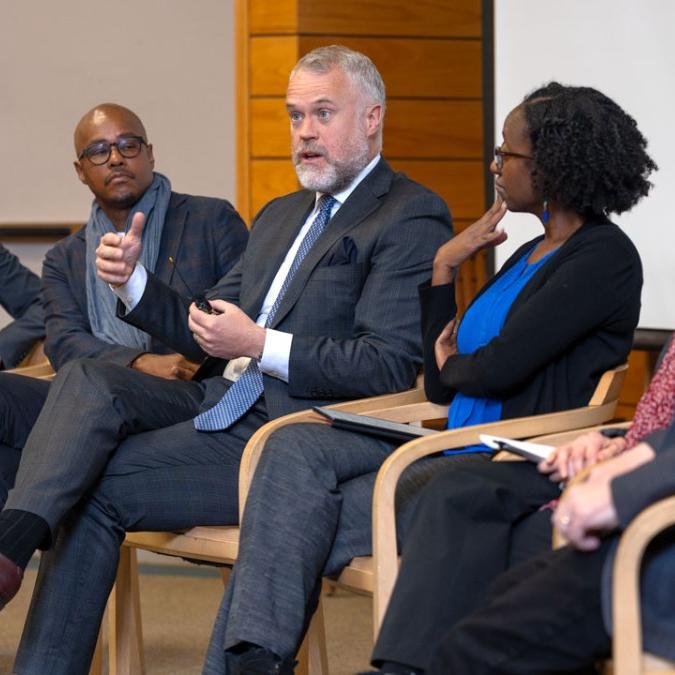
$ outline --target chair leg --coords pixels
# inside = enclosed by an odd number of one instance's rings
[[[296,675],[329,675],[326,647],[325,631],[322,600],[320,599],[315,613],[312,618],[306,635],[298,654],[298,665],[296,669]]]
[[[109,675],[143,675],[145,671],[143,659],[143,646],[137,566],[136,549],[122,545],[120,552],[120,561],[115,585],[109,600]]]
[[[102,628],[99,632],[95,650],[92,660],[91,667],[88,675],[102,675],[103,671],[103,657],[102,634]]]

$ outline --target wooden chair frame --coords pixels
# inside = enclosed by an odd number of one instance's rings
[[[44,352],[44,341],[41,340],[34,345],[26,356],[16,368],[7,370],[6,372],[33,377],[40,378],[47,376],[53,376],[54,371]]]
[[[479,442],[478,434],[487,433],[523,438],[601,424],[613,417],[627,365],[603,374],[588,407],[531,417],[514,419],[443,432],[411,441],[401,446],[384,462],[377,476],[373,498],[373,556],[354,559],[340,574],[337,583],[354,591],[373,595],[374,634],[377,634],[396,580],[398,565],[394,501],[397,483],[404,470],[414,462],[437,452]],[[239,527],[227,527],[197,527],[182,533],[154,532],[128,533],[123,546],[118,578],[108,609],[110,630],[115,633],[110,642],[110,675],[143,673],[142,644],[137,588],[134,547],[184,557],[231,564],[237,559]],[[439,406],[426,401],[423,390],[419,388],[405,392],[338,404],[330,407],[405,423],[447,417],[447,406]],[[239,508],[241,517],[254,473],[268,437],[278,429],[289,424],[304,423],[326,424],[326,420],[312,411],[302,411],[272,421],[260,428],[249,440],[242,457],[239,481]],[[319,605],[302,650],[308,657],[304,664],[312,675],[327,673],[322,611]]]
[[[612,591],[612,620],[613,626],[612,661],[606,664],[605,671],[608,675],[675,675],[675,662],[657,657],[643,650],[641,606],[640,601],[640,571],[644,554],[651,541],[663,531],[675,524],[675,495],[656,502],[637,516],[621,535],[613,566]],[[549,435],[537,438],[536,442],[557,445],[573,440],[578,434],[604,428],[600,426],[569,433]],[[562,535],[554,529],[554,549],[566,544]],[[583,480],[590,467],[575,477],[572,482]],[[629,427],[631,423],[611,424],[612,428]]]

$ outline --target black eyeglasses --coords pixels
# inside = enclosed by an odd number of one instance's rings
[[[147,147],[147,143],[143,137],[139,136],[125,136],[112,143],[105,141],[100,141],[92,144],[83,149],[78,156],[78,161],[85,157],[94,165],[102,165],[108,162],[112,152],[112,148],[116,147],[119,154],[125,158],[132,158],[138,156],[144,143]]]
[[[511,152],[502,150],[500,147],[495,147],[494,152],[494,158],[497,169],[501,171],[503,167],[505,157],[512,157],[530,159],[535,159],[531,156],[526,155],[519,153]]]

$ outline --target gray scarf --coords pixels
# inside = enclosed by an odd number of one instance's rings
[[[85,232],[86,248],[86,284],[88,317],[94,336],[107,342],[149,351],[151,343],[150,335],[116,318],[116,306],[117,298],[108,285],[97,277],[95,263],[95,251],[103,234],[116,231],[111,221],[94,200]],[[163,227],[171,193],[171,185],[168,179],[162,174],[155,172],[153,181],[129,214],[125,228],[127,232],[134,214],[141,212],[145,214],[146,219],[142,235],[142,247],[139,261],[148,271],[154,271],[158,257]]]

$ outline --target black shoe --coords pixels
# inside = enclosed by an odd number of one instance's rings
[[[291,659],[282,659],[272,652],[262,647],[256,646],[237,655],[234,659],[234,675],[294,675],[294,666],[298,663]]]

